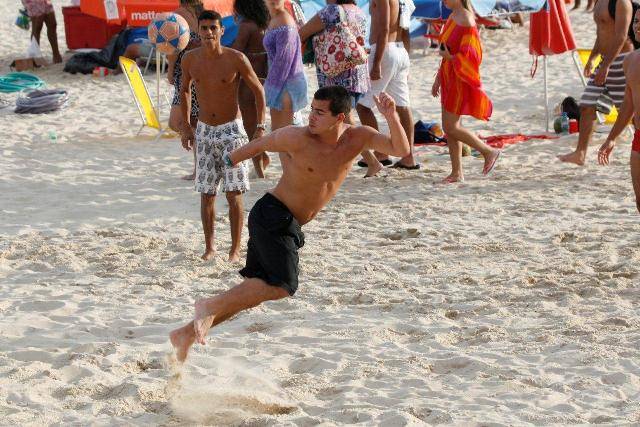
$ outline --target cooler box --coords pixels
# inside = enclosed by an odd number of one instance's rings
[[[100,49],[106,46],[111,37],[119,32],[126,27],[126,24],[119,24],[115,25],[109,24],[104,20],[85,14],[80,11],[80,7],[62,7],[64,19],[66,42],[69,49],[93,48]]]

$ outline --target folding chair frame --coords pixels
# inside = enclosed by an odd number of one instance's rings
[[[155,141],[159,140],[162,136],[167,130],[166,128],[163,128],[158,113],[158,106],[153,106],[153,113],[160,127],[158,128],[149,125],[147,118],[133,88],[133,86],[128,73],[123,62],[119,61],[122,71],[125,76],[133,98],[141,118],[142,124],[135,136],[139,136],[142,131],[145,127],[149,127],[158,131]],[[151,101],[151,96],[149,95],[149,91],[144,78],[141,77],[142,83],[149,98]]]

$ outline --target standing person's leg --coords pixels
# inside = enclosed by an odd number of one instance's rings
[[[62,57],[59,50],[57,36],[57,23],[54,11],[44,15],[44,22],[47,27],[47,35],[52,49],[53,55],[53,63],[62,63]]]
[[[182,116],[181,106],[179,105],[172,104],[170,111],[170,115],[168,121],[168,125],[170,129],[174,131],[179,133],[181,132]],[[196,171],[196,151],[194,148],[193,152],[194,160],[192,173],[181,177],[182,180],[194,180]],[[198,122],[197,117],[191,116],[189,125],[195,130]]]
[[[375,103],[372,96],[377,95],[386,90],[390,80],[396,71],[396,65],[389,54],[390,45],[387,48],[383,55],[381,66],[381,78],[377,80],[372,80],[370,89],[359,101],[356,108],[361,124],[378,130],[378,123],[373,110]],[[361,153],[368,169],[365,177],[370,177],[374,176],[381,170],[383,166],[388,166],[392,164],[389,156],[383,153],[375,152],[373,156],[368,150]],[[370,58],[374,58],[376,46],[373,44],[370,54]],[[372,68],[373,62],[369,60],[369,72]],[[364,166],[363,162],[358,162],[359,165]]]
[[[466,144],[480,152],[484,158],[483,174],[489,173],[493,168],[501,152],[500,150],[492,148],[479,139],[476,135],[460,125],[460,116],[454,114],[443,109],[442,111],[443,123],[443,129],[448,138],[450,134],[457,140]]]
[[[256,130],[257,122],[257,113],[255,105],[255,97],[253,93],[245,83],[241,82],[239,90],[239,104],[245,131],[251,140]],[[265,167],[264,156],[261,154],[252,159],[252,160],[256,173],[259,178],[265,178],[264,169]],[[268,165],[268,160],[266,162]]]
[[[215,254],[214,233],[215,235],[215,199],[220,181],[222,177],[219,171],[216,167],[215,148],[217,142],[214,138],[216,128],[199,122],[196,129],[195,136],[195,145],[194,150],[196,154],[196,176],[194,186],[196,191],[201,193],[201,206],[200,211],[203,230],[205,241],[205,251],[201,258],[205,261],[213,258]]]
[[[410,154],[407,156],[400,159],[394,166],[395,167],[411,169],[419,169],[419,165],[416,163],[414,155],[414,128],[412,112],[410,107],[397,107],[396,110],[400,119],[403,129],[404,129],[408,139],[410,147]]]
[[[358,115],[362,125],[369,126],[377,130],[378,130],[378,124],[377,119],[374,112],[372,108],[363,105],[359,103],[356,108]],[[389,156],[387,154],[376,152],[374,152],[377,160],[385,164],[390,164]],[[378,95],[380,92],[378,90]]]
[[[205,261],[213,258],[215,254],[215,246],[214,242],[215,232],[215,194],[209,194],[201,193],[201,219],[205,241],[205,251],[201,257]]]
[[[636,207],[640,213],[640,145],[638,149],[631,152],[630,161],[630,169],[632,181],[633,186],[636,200]]]
[[[222,160],[225,156],[249,143],[249,139],[240,120],[236,120],[223,126],[227,127],[222,132],[231,135],[225,138],[219,146],[215,155],[218,160],[216,170],[217,175],[222,177],[223,181],[223,190],[226,194],[226,198],[229,206],[229,214],[231,238],[231,247],[229,253],[229,262],[236,262],[240,260],[241,239],[244,219],[243,198],[242,194],[248,191],[250,187],[248,168],[246,162],[241,162],[233,166],[227,166]]]
[[[393,67],[388,67],[391,74],[385,90],[387,94],[393,98],[396,103],[396,110],[398,114],[403,128],[407,136],[410,147],[410,154],[402,158],[392,166],[398,168],[415,170],[421,167],[416,164],[414,156],[414,125],[412,113],[410,105],[410,92],[408,79],[411,65],[409,55],[404,46],[398,43],[389,44],[388,50],[389,60],[393,63]]]
[[[595,122],[597,115],[596,106],[581,106],[580,113],[578,143],[575,151],[567,154],[558,156],[559,160],[563,162],[572,163],[582,166],[585,162],[587,150],[593,134]]]
[[[270,108],[271,124],[271,130],[274,131],[280,128],[292,125],[293,121],[294,112],[292,106],[291,98],[287,92],[285,91],[282,96],[282,108],[280,109]]]
[[[382,170],[383,166],[376,156],[370,150],[364,150],[361,154],[367,167],[367,171],[364,177],[371,177],[376,176],[379,171]],[[377,130],[378,130],[378,124],[375,115],[371,109],[361,104],[357,104],[356,109],[360,121],[363,126],[369,126]]]
[[[383,167],[371,151],[366,150],[361,153],[364,160],[368,166],[368,170],[364,177],[364,178],[375,176]],[[354,115],[353,109],[357,109],[359,105],[358,101],[362,96],[364,94],[356,93],[351,93],[353,100],[352,106],[352,110],[346,118],[344,123],[351,125],[355,125]],[[373,120],[376,121],[375,116],[373,116]],[[375,123],[377,129],[377,120]]]
[[[172,105],[170,111],[168,123],[169,127],[174,131],[179,133],[181,131],[180,126],[182,119],[181,107],[178,105]]]
[[[458,126],[460,116],[448,112],[442,109],[442,119],[443,129],[446,135],[452,169],[451,173],[441,181],[444,183],[463,182],[464,178],[462,167],[462,144],[456,137],[456,133],[455,131]]]
[[[197,339],[201,344],[205,344],[204,339],[209,329],[232,317],[240,312],[257,306],[266,301],[277,300],[290,296],[284,288],[269,285],[261,279],[249,278],[227,291],[214,297],[197,301],[195,307],[195,319],[184,326],[175,330],[170,333],[170,340],[176,351],[177,358],[181,363],[186,359],[189,349]]]
[[[41,32],[43,27],[45,15],[39,15],[37,16],[30,17],[32,25],[32,28],[31,37],[36,39],[37,43],[40,44]]]
[[[229,262],[238,262],[240,259],[241,239],[244,219],[243,200],[242,192],[233,191],[225,193],[229,208],[229,214],[231,237],[232,242],[229,254]]]

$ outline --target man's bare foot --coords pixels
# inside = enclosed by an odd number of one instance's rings
[[[205,345],[206,343],[205,339],[208,332],[212,325],[216,315],[209,315],[206,309],[207,299],[203,299],[196,302],[194,306],[195,308],[195,312],[193,324],[196,342]]]
[[[560,161],[568,163],[573,163],[577,165],[582,166],[585,164],[585,158],[586,156],[584,152],[580,151],[574,151],[574,152],[563,155],[559,155],[558,158]]]
[[[215,256],[215,250],[211,249],[206,249],[204,253],[201,257],[202,260],[207,261],[211,259]]]
[[[185,176],[181,177],[182,180],[191,181],[193,181],[195,178],[195,172],[192,172],[194,173],[187,175],[183,175]]]
[[[189,324],[180,328],[173,330],[170,334],[170,340],[175,350],[177,360],[181,363],[186,360],[190,347],[194,343],[195,339],[194,334],[194,329],[192,323]]]
[[[379,162],[374,163],[376,164],[368,164],[367,167],[367,172],[365,176],[364,175],[365,178],[377,176],[376,175],[383,169],[383,165]]]
[[[238,250],[236,251],[230,251],[229,254],[229,262],[234,263],[236,263],[240,261],[240,251]]]
[[[456,175],[452,174],[442,179],[440,183],[443,184],[450,184],[458,182],[464,182],[464,178],[463,175]]]
[[[484,163],[483,172],[482,170],[483,175],[487,175],[491,173],[493,170],[500,156],[502,151],[497,149],[494,149],[489,155],[484,158]]]
[[[57,64],[58,63],[62,63],[63,61],[62,56],[58,53],[53,55],[53,63]]]

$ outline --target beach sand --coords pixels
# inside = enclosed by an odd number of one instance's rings
[[[481,177],[482,160],[465,157],[466,183],[446,186],[435,184],[449,173],[449,160],[443,147],[421,149],[422,171],[387,170],[381,178],[362,180],[363,170],[355,167],[337,196],[305,229],[307,242],[301,253],[301,286],[294,298],[269,303],[240,315],[211,332],[206,346],[196,346],[184,367],[173,363],[167,333],[192,317],[194,300],[224,291],[239,281],[238,266],[225,261],[230,242],[224,197],[217,202],[217,256],[214,263],[203,263],[198,194],[180,176],[190,169],[190,157],[173,137],[156,141],[150,130],[135,138],[140,121],[123,76],[95,77],[65,74],[59,64],[36,72],[50,87],[68,89],[71,101],[67,109],[49,115],[23,116],[0,110],[0,425],[347,425],[530,425],[603,423],[614,426],[640,424],[640,273],[639,224],[629,174],[629,137],[623,138],[609,167],[598,167],[594,152],[605,134],[596,134],[585,168],[562,164],[554,157],[574,148],[576,136],[527,142],[507,147],[492,177]],[[542,64],[531,80],[527,28],[482,32],[485,49],[482,80],[495,105],[491,122],[464,121],[482,135],[514,133],[538,134],[544,131]],[[433,52],[423,55],[421,46],[413,54],[411,82],[415,119],[439,120],[439,104],[429,94],[439,57]],[[0,72],[7,72],[10,60],[26,51],[29,36],[12,24],[19,0],[0,2]],[[549,58],[549,91],[552,104],[581,93],[581,83],[569,54]],[[591,47],[595,36],[591,16],[581,11],[570,14],[579,45]],[[245,211],[279,179],[278,161],[264,181],[255,181],[245,199]],[[60,5],[57,1],[60,47],[66,50]],[[317,84],[310,68],[311,94]],[[43,51],[50,56],[49,44],[43,40]],[[11,103],[16,96],[0,95]]]

